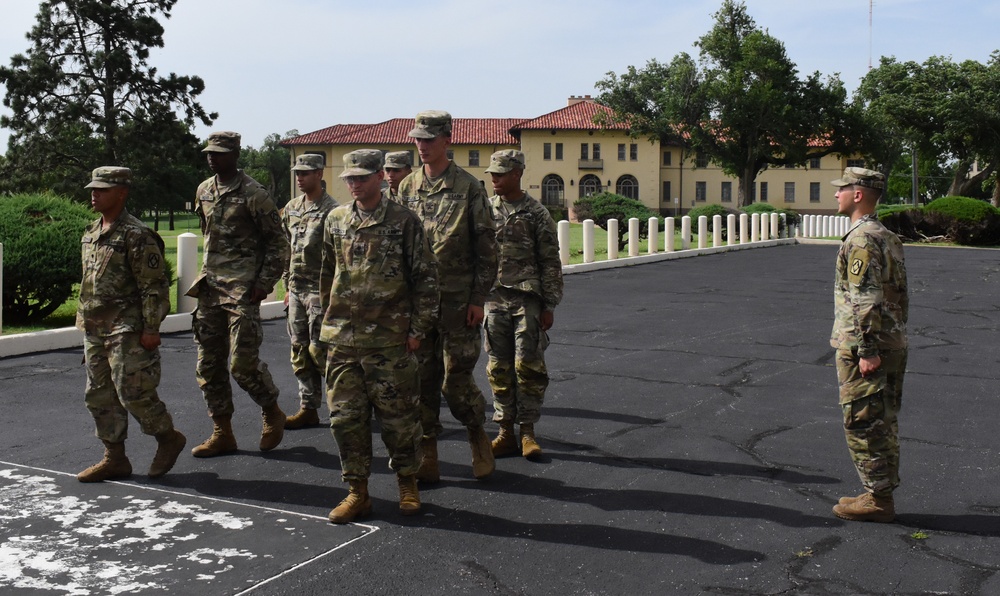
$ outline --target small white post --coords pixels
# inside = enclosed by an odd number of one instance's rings
[[[718,214],[713,216],[713,246],[716,247],[722,246],[722,216]]]
[[[628,222],[628,242],[629,244],[628,253],[630,257],[639,256],[639,218],[630,218]]]
[[[674,252],[676,248],[675,245],[675,217],[666,217],[664,221],[664,248],[665,252]]]
[[[681,234],[681,250],[687,250],[690,248],[691,240],[691,217],[686,215],[682,217]]]
[[[698,217],[698,249],[707,248],[708,230],[708,218],[704,214]]]
[[[569,265],[570,253],[570,222],[567,220],[560,220],[557,225],[557,231],[559,247],[560,259],[563,266]]]
[[[618,243],[619,237],[619,233],[618,229],[619,223],[617,219],[608,219],[607,248],[607,260],[615,260],[619,258]]]
[[[760,219],[760,235],[759,240],[763,241],[770,239],[770,219],[766,213],[762,213]]]
[[[650,217],[647,222],[648,228],[648,235],[647,250],[648,254],[655,254],[658,250],[659,241],[658,237],[659,229],[659,217]]]
[[[197,299],[185,295],[186,291],[190,288],[199,274],[200,268],[198,261],[198,249],[199,237],[192,233],[187,232],[177,235],[177,313],[192,312],[197,306]]]
[[[788,226],[787,218],[785,212],[780,215],[780,226],[784,228],[783,234],[779,234],[778,237],[782,237],[787,238],[791,237],[790,230]]]
[[[750,242],[757,242],[760,238],[760,213],[753,213],[751,217],[751,221]]]
[[[731,246],[736,244],[738,235],[737,222],[737,218],[735,214],[727,214],[727,245]]]
[[[594,261],[594,222],[591,218],[583,221],[583,259],[584,263],[589,263]]]
[[[2,334],[3,324],[2,326],[3,318],[3,291],[3,245],[4,244],[0,243],[0,334]]]
[[[779,213],[770,213],[770,224],[771,236],[776,239],[780,238]]]
[[[747,213],[742,213],[739,215],[740,223],[739,236],[740,240],[740,244],[745,244],[749,242],[748,235],[749,237],[749,217]]]

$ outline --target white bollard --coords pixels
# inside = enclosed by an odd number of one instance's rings
[[[757,242],[760,238],[760,213],[753,213],[751,216],[750,242]]]
[[[681,249],[686,250],[690,248],[691,238],[691,217],[686,215],[682,217],[681,234]]]
[[[807,238],[811,238],[815,237],[815,217],[812,215],[805,215],[804,218],[805,234],[803,235]]]
[[[191,287],[200,272],[200,265],[198,261],[198,251],[199,237],[192,233],[187,232],[177,235],[177,313],[193,312],[197,306],[197,299],[184,294]]]
[[[594,261],[594,222],[591,218],[583,221],[583,263],[589,263]]]
[[[780,238],[779,213],[770,213],[770,224],[771,237],[776,239]]]
[[[648,254],[655,254],[658,250],[659,241],[658,237],[659,229],[659,217],[649,217],[647,224],[648,235],[647,250]]]
[[[666,217],[664,221],[664,248],[665,252],[675,252],[675,217]]]
[[[569,264],[570,256],[570,222],[567,220],[560,220],[557,225],[557,230],[560,258],[562,265],[565,266]]]
[[[2,296],[3,284],[3,245],[4,244],[0,243],[0,333],[2,333],[3,325],[2,326],[3,306],[3,300]]]
[[[618,228],[619,223],[617,219],[610,219],[608,222],[607,247],[608,260],[615,260],[619,258],[618,249],[618,241],[619,237]]]
[[[739,216],[740,221],[739,240],[740,244],[745,244],[750,241],[748,240],[749,230],[749,216],[745,213],[741,213]]]
[[[760,219],[760,235],[759,240],[769,240],[771,231],[770,228],[770,218],[767,213],[762,213]]]
[[[698,249],[707,248],[708,228],[708,217],[703,215],[698,217]]]
[[[713,225],[712,223],[713,231],[713,246],[716,247],[722,246],[722,216],[717,214],[713,216]]]
[[[630,218],[628,222],[628,245],[629,243],[628,252],[630,257],[639,256],[639,218]]]
[[[736,244],[737,240],[737,219],[735,214],[727,214],[727,245],[731,246]]]

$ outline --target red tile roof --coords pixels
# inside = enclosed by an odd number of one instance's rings
[[[298,136],[283,140],[280,144],[281,146],[302,145],[314,145],[329,144],[338,137],[343,135],[370,126],[359,124],[339,124],[332,126]]]
[[[396,118],[376,124],[340,124],[285,140],[281,144],[285,146],[325,144],[346,145],[371,145],[412,144],[413,140],[407,133],[413,128],[414,120],[410,118]],[[518,141],[509,131],[518,124],[526,120],[522,118],[455,118],[453,122],[452,143],[464,145],[517,145]]]
[[[534,119],[521,122],[513,130],[544,130],[548,129],[577,130],[601,130],[602,126],[594,123],[593,117],[600,112],[612,115],[612,109],[592,101],[585,100],[549,113]],[[613,130],[628,130],[628,125],[620,123],[614,123],[606,128]]]

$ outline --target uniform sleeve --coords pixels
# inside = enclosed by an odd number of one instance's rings
[[[319,291],[320,301],[322,308],[325,313],[330,303],[331,297],[331,291],[334,278],[336,274],[336,265],[337,261],[335,252],[336,248],[332,236],[329,230],[334,217],[329,213],[324,222],[323,231],[323,240],[322,255],[319,279]]]
[[[282,275],[289,259],[289,244],[282,229],[280,217],[275,204],[267,192],[261,188],[253,196],[254,209],[253,213],[263,246],[264,255],[255,283],[256,287],[270,293]]]
[[[407,264],[409,271],[409,282],[411,297],[411,314],[409,336],[422,340],[435,325],[440,313],[440,298],[437,269],[437,263],[422,225],[415,216],[409,219],[405,243]]]
[[[284,208],[280,210],[281,225],[282,231],[289,246],[289,255],[284,261],[284,265],[281,277],[282,283],[286,291],[289,289],[288,281],[289,283],[288,277],[290,268],[291,250],[290,248],[291,236],[288,219],[288,203]]]
[[[539,223],[535,230],[536,236],[535,241],[536,253],[542,289],[542,295],[545,310],[553,310],[561,301],[563,294],[563,286],[562,265],[559,253],[558,237],[556,225],[548,211],[543,207],[540,212]]]
[[[858,340],[858,355],[864,359],[879,355],[877,339],[878,333],[881,329],[884,296],[881,272],[884,265],[882,252],[870,241],[854,243],[848,253],[847,270],[849,296],[853,314],[854,335]]]
[[[138,288],[142,306],[143,333],[158,333],[161,321],[169,307],[169,285],[165,272],[163,253],[160,244],[152,234],[137,231],[128,235],[128,254],[129,264]]]
[[[473,184],[469,190],[470,215],[472,228],[474,257],[474,275],[470,303],[479,306],[483,306],[495,283],[498,271],[498,256],[495,225],[486,193],[479,184]]]

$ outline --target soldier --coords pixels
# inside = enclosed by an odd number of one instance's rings
[[[412,155],[410,151],[386,152],[384,171],[386,180],[388,181],[389,185],[384,192],[386,197],[391,199],[396,200],[398,196],[398,188],[401,181],[412,172]]]
[[[850,166],[841,178],[831,183],[838,187],[836,194],[840,214],[851,216],[852,227],[844,238],[837,258],[835,288],[835,318],[830,345],[835,347],[840,399],[848,447],[865,490],[857,497],[842,497],[832,511],[840,518],[855,521],[891,522],[895,516],[893,492],[898,485],[899,450],[897,416],[900,408],[908,345],[906,331],[908,312],[907,282],[902,245],[898,237],[883,226],[874,213],[885,183],[881,172]]]
[[[155,436],[158,446],[148,473],[151,478],[161,477],[173,467],[186,442],[185,436],[174,428],[171,417],[157,393],[161,372],[159,327],[170,308],[169,283],[164,270],[162,240],[143,223],[128,213],[125,207],[131,181],[131,172],[128,168],[108,166],[94,169],[90,183],[92,208],[102,216],[88,227],[82,239],[83,276],[81,281],[76,326],[83,331],[87,379],[85,401],[95,421],[96,433],[106,447],[102,461],[77,474],[80,482],[93,482],[130,477],[133,468],[125,453],[124,442],[127,437],[128,413],[135,417],[144,433]]]
[[[495,196],[490,199],[494,219],[499,257],[499,270],[497,282],[486,304],[485,345],[488,356],[487,374],[494,396],[494,421],[500,424],[500,432],[491,444],[494,457],[519,453],[527,458],[539,457],[542,451],[534,435],[534,424],[540,419],[540,410],[549,380],[543,353],[548,343],[547,330],[553,326],[553,311],[562,298],[563,289],[562,270],[555,222],[545,207],[522,190],[520,184],[524,168],[524,155],[521,151],[505,150],[493,154],[486,172],[491,175]],[[518,443],[513,429],[515,422],[520,426],[521,436]]]
[[[390,467],[397,472],[401,513],[408,516],[419,512],[420,501],[416,482],[420,437],[418,365],[414,354],[438,317],[438,291],[435,261],[419,219],[411,212],[381,195],[383,177],[381,151],[367,149],[351,152],[344,156],[345,169],[341,175],[355,201],[332,210],[326,221],[320,291],[324,314],[320,339],[328,345],[326,376],[332,433],[338,445],[344,479],[350,485],[349,494],[328,516],[332,523],[347,523],[372,511],[367,486],[372,457],[371,416],[374,409],[390,459]]]
[[[199,300],[193,316],[193,331],[198,350],[196,375],[213,421],[213,435],[192,450],[195,457],[211,457],[235,452],[238,446],[230,424],[234,409],[228,372],[262,409],[263,424],[259,448],[263,451],[271,450],[281,442],[286,417],[276,402],[279,394],[265,363],[259,360],[259,348],[263,339],[259,304],[273,289],[288,259],[288,242],[282,232],[280,216],[272,199],[261,185],[237,168],[241,136],[233,131],[212,132],[204,149],[209,166],[215,175],[201,183],[196,192],[196,207],[204,237],[204,260],[201,273],[186,294]]]
[[[484,304],[496,277],[497,265],[495,230],[486,193],[479,181],[448,159],[447,150],[451,142],[452,115],[442,111],[426,111],[418,114],[409,136],[413,138],[423,165],[400,183],[398,199],[420,217],[438,262],[442,312],[435,328],[421,344],[418,354],[421,382],[422,447],[423,457],[417,479],[431,484],[440,481],[436,439],[443,430],[439,418],[442,393],[454,417],[466,427],[472,454],[474,476],[481,479],[491,475],[495,466],[490,441],[484,430],[485,398],[475,382],[473,374],[481,350],[482,340],[480,326],[484,318]]]
[[[319,340],[322,312],[319,296],[319,273],[322,262],[324,222],[328,214],[338,204],[321,186],[325,159],[321,155],[305,154],[297,157],[296,164],[292,167],[298,188],[304,193],[288,203],[282,211],[282,226],[291,246],[291,254],[283,279],[286,290],[284,301],[288,309],[287,327],[291,343],[291,365],[298,384],[300,407],[298,412],[288,417],[284,425],[284,429],[297,429],[319,425],[318,409],[322,399],[322,374],[325,363],[325,348]]]

